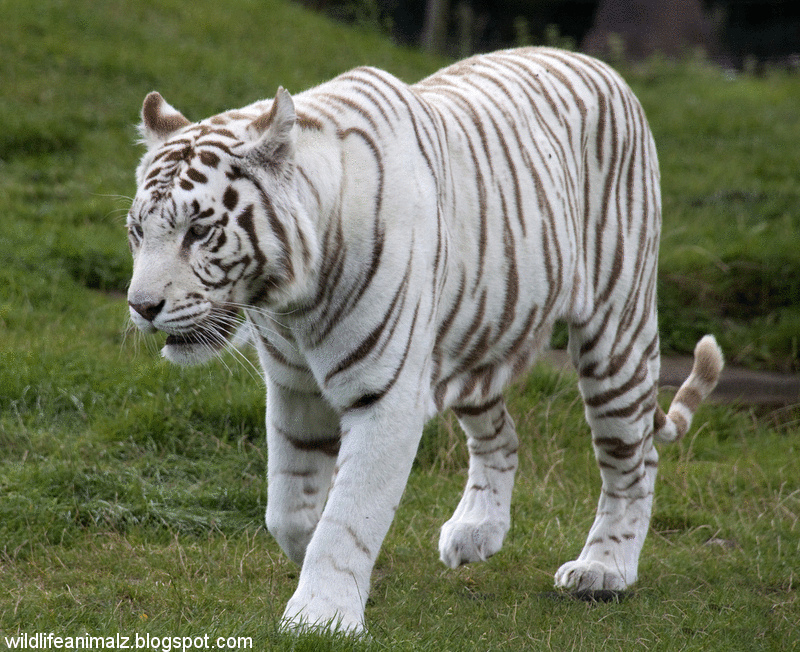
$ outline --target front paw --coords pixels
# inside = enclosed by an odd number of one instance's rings
[[[485,521],[481,523],[466,523],[450,520],[442,526],[439,543],[440,558],[443,563],[452,569],[464,564],[479,561],[484,561],[498,552],[502,545],[508,526],[502,523],[493,521]]]
[[[626,581],[621,572],[598,561],[578,560],[565,563],[560,567],[555,576],[555,587],[569,589],[575,592],[610,591],[620,591],[625,589],[636,580]]]
[[[289,601],[281,621],[281,629],[295,633],[300,633],[311,630],[326,631],[331,633],[340,632],[348,634],[361,634],[365,632],[365,626],[363,612],[360,608],[353,608],[346,605],[337,604],[330,599],[312,595],[307,598],[295,596]]]

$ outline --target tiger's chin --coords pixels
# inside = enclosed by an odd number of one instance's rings
[[[208,362],[219,355],[224,347],[221,345],[213,345],[206,343],[180,341],[174,341],[176,336],[168,336],[167,340],[161,351],[162,357],[174,364],[182,366],[193,366],[203,364]]]
[[[161,352],[163,357],[170,362],[183,366],[188,366],[206,363],[216,357],[227,347],[229,342],[236,332],[239,325],[238,318],[240,313],[238,309],[228,308],[217,308],[211,316],[198,322],[192,330],[178,333],[167,333],[165,344]]]
[[[194,331],[180,334],[168,334],[165,344],[161,352],[163,357],[172,363],[184,366],[191,366],[205,363],[218,356],[225,347],[228,339],[231,334],[228,328],[216,330],[212,332],[207,329],[201,328]]]

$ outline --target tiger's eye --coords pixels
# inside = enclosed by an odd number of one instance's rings
[[[188,234],[195,240],[199,240],[205,238],[210,232],[212,227],[208,225],[197,224],[193,224],[188,230]]]

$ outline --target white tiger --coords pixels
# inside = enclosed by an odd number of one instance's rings
[[[656,273],[660,226],[659,174],[654,143],[639,103],[617,73],[595,59],[552,49],[530,48],[472,57],[411,86],[378,69],[360,67],[293,98],[281,88],[275,98],[192,124],[154,92],[145,99],[140,130],[148,149],[137,171],[138,190],[127,221],[134,265],[128,297],[132,321],[145,331],[166,331],[165,357],[180,364],[204,361],[222,349],[243,311],[252,329],[267,387],[268,497],[266,525],[288,556],[302,566],[299,584],[283,615],[286,625],[362,631],[372,568],[403,492],[426,419],[451,406],[467,435],[470,461],[465,493],[438,540],[441,560],[450,567],[487,558],[499,551],[508,528],[518,440],[500,390],[525,369],[548,340],[554,321],[569,322],[570,346],[603,483],[597,515],[581,554],[556,572],[555,585],[579,591],[622,590],[636,581],[639,555],[648,529],[658,457],[653,440],[672,441],[685,434],[699,402],[714,388],[722,367],[722,355],[712,336],[703,337],[695,352],[695,367],[665,415],[655,401],[660,358],[656,318]]]

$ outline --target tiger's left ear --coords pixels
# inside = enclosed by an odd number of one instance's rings
[[[257,163],[273,166],[279,165],[291,157],[294,152],[296,137],[296,114],[293,100],[291,96],[283,87],[279,87],[271,108],[269,112],[258,117],[249,124],[249,131],[256,136],[245,156]]]
[[[139,132],[142,138],[142,142],[150,149],[159,146],[168,140],[170,136],[182,128],[191,124],[189,120],[165,101],[158,92],[151,92],[146,97],[143,103],[141,114],[142,121],[139,127]]]

